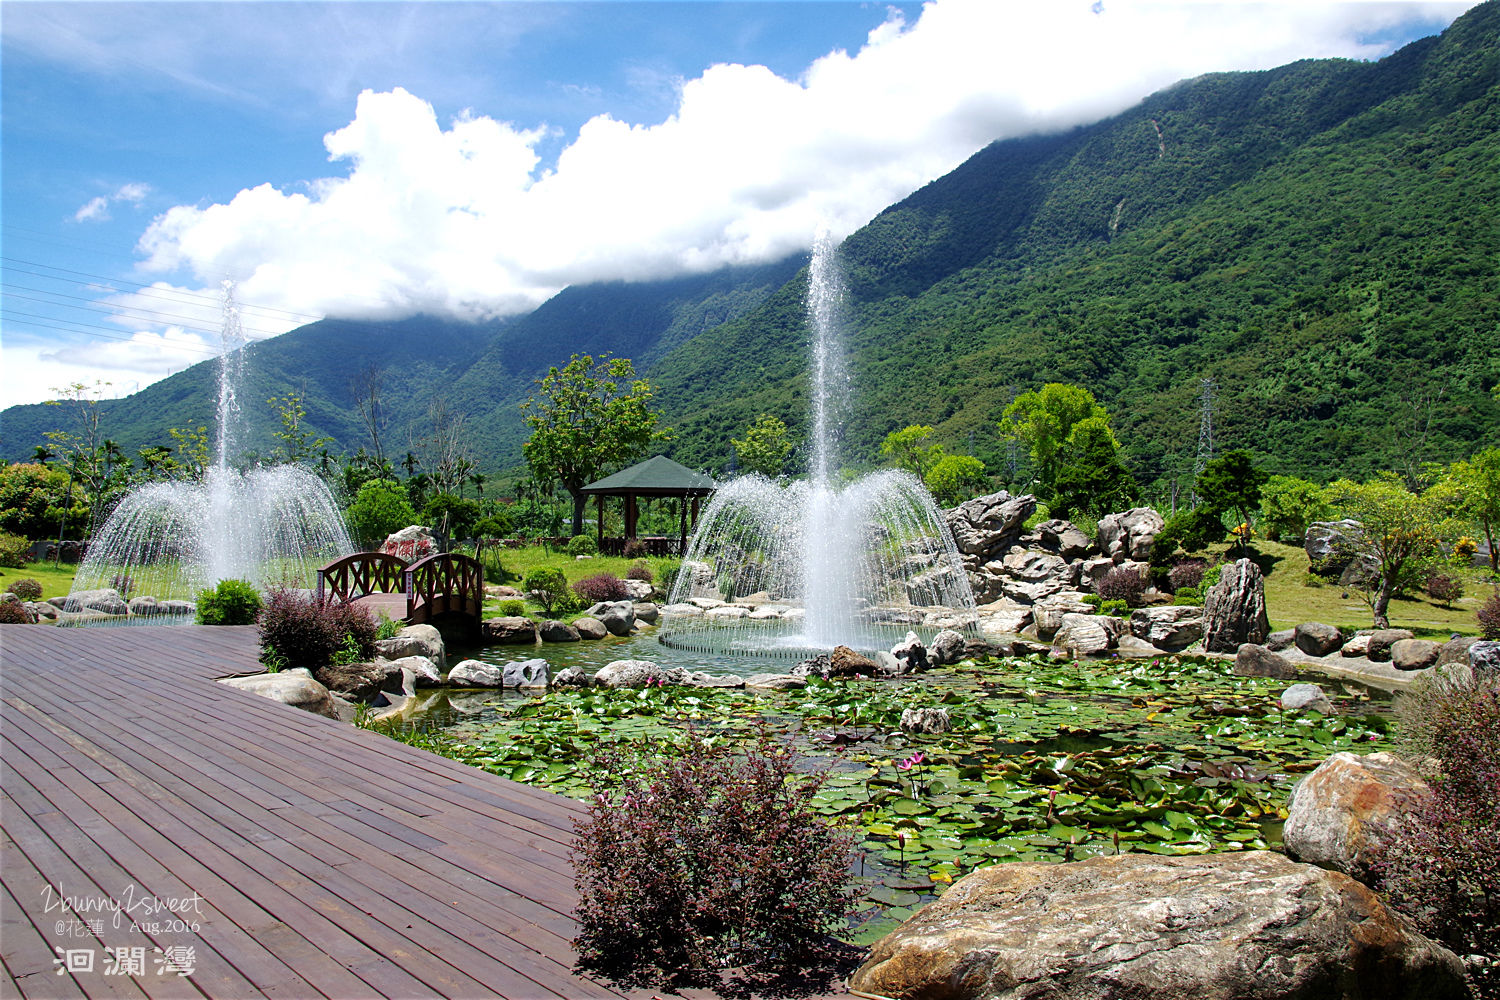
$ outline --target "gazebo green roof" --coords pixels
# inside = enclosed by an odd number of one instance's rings
[[[585,486],[581,492],[588,494],[602,494],[673,495],[678,496],[707,495],[717,489],[717,484],[712,478],[692,470],[662,455],[658,455]]]

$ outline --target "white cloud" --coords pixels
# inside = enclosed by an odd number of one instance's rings
[[[150,185],[143,183],[128,183],[118,188],[112,195],[96,196],[79,208],[74,216],[74,222],[104,222],[110,220],[109,205],[121,202],[133,204],[140,204],[151,191]]]
[[[56,389],[80,382],[90,386],[97,381],[109,384],[100,391],[103,399],[127,395],[215,354],[215,347],[201,336],[170,327],[164,331],[136,331],[126,340],[92,340],[76,344],[7,332],[0,369],[0,396],[5,406],[40,402],[58,397]]]
[[[617,278],[636,279],[774,258],[806,247],[820,224],[844,235],[902,196],[945,173],[991,139],[1068,128],[1124,109],[1158,88],[1208,71],[1267,68],[1305,57],[1374,58],[1383,50],[1360,39],[1420,16],[1439,26],[1468,4],[1241,3],[1107,3],[1099,14],[1084,0],[1045,3],[933,0],[910,25],[894,13],[856,53],[830,52],[792,81],[761,66],[716,65],[681,85],[676,112],[664,122],[641,126],[600,114],[583,125],[550,169],[543,169],[535,148],[548,132],[472,114],[443,125],[427,102],[401,88],[360,94],[351,124],[324,136],[329,156],[344,172],[284,192],[266,184],[242,191],[226,204],[179,206],[156,218],[139,245],[158,274],[183,269],[205,282],[223,273],[242,275],[242,298],[304,312],[369,317],[426,312],[476,318],[525,310],[567,284]]]

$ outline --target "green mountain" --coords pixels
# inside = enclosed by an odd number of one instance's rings
[[[893,207],[847,239],[840,251],[848,282],[847,323],[857,403],[844,426],[844,461],[855,466],[872,463],[884,434],[913,422],[933,424],[949,450],[971,451],[997,470],[1007,458],[994,426],[1012,395],[1054,380],[1084,384],[1110,409],[1130,463],[1143,483],[1190,475],[1198,443],[1200,379],[1216,380],[1215,445],[1251,448],[1274,470],[1311,476],[1360,475],[1415,459],[1452,459],[1497,438],[1500,408],[1490,391],[1500,380],[1500,5],[1492,1],[1466,14],[1440,37],[1419,41],[1377,63],[1308,60],[1265,72],[1210,75],[1175,85],[1119,116],[1063,135],[1002,141]],[[763,411],[799,426],[805,423],[804,273],[749,317],[708,332],[669,355],[652,371],[680,439],[674,458],[712,467],[728,459],[729,439]]]
[[[932,423],[949,450],[974,453],[998,472],[1009,456],[994,427],[1010,398],[1052,380],[1087,385],[1109,409],[1133,472],[1159,488],[1190,473],[1198,444],[1200,380],[1216,381],[1215,445],[1251,448],[1271,469],[1321,479],[1462,456],[1498,439],[1500,398],[1500,172],[1500,0],[1489,0],[1438,36],[1415,43],[1379,62],[1304,61],[1264,72],[1208,75],[1172,86],[1119,116],[1063,134],[998,141],[850,235],[839,252],[848,283],[846,325],[854,403],[840,423],[845,464],[871,466],[884,434],[911,423]],[[630,357],[656,383],[676,460],[714,470],[730,461],[731,443],[760,413],[776,414],[802,435],[807,417],[806,258],[771,264],[652,282],[598,284],[567,289],[528,315],[478,327],[418,317],[395,324],[326,320],[252,347],[247,409],[257,425],[249,448],[268,450],[274,414],[259,402],[298,386],[307,389],[308,426],[350,452],[367,442],[351,383],[372,362],[384,373],[388,455],[421,437],[434,400],[464,416],[480,466],[493,472],[518,465],[525,431],[518,408],[544,370],[578,351]],[[165,441],[165,428],[209,422],[213,367],[205,363],[103,407],[107,432],[127,449]],[[61,419],[53,407],[13,407],[0,414],[0,458],[23,459]]]

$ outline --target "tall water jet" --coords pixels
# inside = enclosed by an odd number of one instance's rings
[[[237,395],[243,380],[245,338],[231,281],[223,285],[223,317],[218,368],[217,439],[213,463],[199,480],[153,482],[134,488],[117,503],[96,534],[74,579],[73,594],[105,588],[156,598],[159,605],[169,601],[194,601],[199,592],[225,579],[245,579],[262,590],[275,586],[311,588],[319,567],[353,550],[341,509],[326,484],[308,470],[293,464],[257,467],[242,474],[230,465],[241,440],[242,423]],[[70,599],[66,610],[79,611],[83,601]]]
[[[754,474],[733,480],[719,490],[705,510],[672,591],[670,604],[755,598],[756,611],[667,612],[660,641],[669,645],[713,651],[797,655],[841,644],[868,651],[887,646],[911,625],[961,625],[973,621],[974,599],[959,554],[927,489],[911,474],[888,469],[836,487],[838,429],[850,406],[849,382],[841,342],[843,291],[833,239],[820,233],[810,263],[807,308],[810,340],[811,431],[808,480],[782,484]]]

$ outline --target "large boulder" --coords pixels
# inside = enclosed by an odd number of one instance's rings
[[[1362,527],[1358,521],[1346,519],[1334,522],[1315,522],[1310,524],[1305,535],[1304,548],[1314,571],[1327,576],[1339,575],[1354,560]]]
[[[1038,550],[1027,550],[1015,548],[1000,561],[1002,578],[1001,587],[1003,595],[1021,603],[1034,604],[1059,593],[1075,589],[1078,577],[1078,567],[1059,556]]]
[[[1297,625],[1294,630],[1294,642],[1297,648],[1308,655],[1321,657],[1333,654],[1342,648],[1343,638],[1341,631],[1335,626],[1317,622],[1305,622]]]
[[[1310,683],[1300,683],[1289,686],[1281,695],[1280,704],[1282,710],[1291,712],[1314,711],[1324,715],[1331,715],[1333,711],[1333,704],[1319,685]]]
[[[1284,848],[1292,857],[1361,878],[1367,875],[1374,850],[1396,837],[1405,813],[1430,793],[1427,784],[1411,765],[1393,754],[1383,752],[1363,755],[1340,751],[1326,760],[1293,787],[1283,832]]]
[[[503,665],[502,682],[503,687],[513,689],[548,688],[550,673],[550,669],[546,659],[533,658],[524,660],[509,662]]]
[[[376,656],[393,660],[409,656],[426,656],[434,662],[440,670],[447,670],[445,645],[441,634],[433,625],[420,624],[403,627],[393,638],[375,641]]]
[[[1023,524],[1036,509],[1036,498],[1031,495],[1011,496],[1006,490],[972,499],[951,510],[945,510],[943,514],[960,554],[985,558],[1007,551],[1022,534]]]
[[[1174,652],[1181,651],[1201,639],[1203,632],[1203,611],[1201,607],[1185,605],[1171,605],[1136,609],[1131,614],[1129,621],[1129,631],[1132,636],[1145,641],[1159,649]]]
[[[538,632],[536,622],[525,616],[506,616],[486,619],[481,623],[482,638],[486,644],[533,645],[538,641]]]
[[[1094,550],[1094,541],[1071,522],[1063,519],[1052,519],[1039,524],[1021,537],[1020,544],[1029,548],[1036,547],[1057,555],[1070,562],[1081,559]]]
[[[1032,607],[1004,598],[977,608],[978,617],[975,625],[980,633],[991,638],[1002,638],[1020,633],[1032,620],[1034,612]]]
[[[947,628],[935,635],[928,650],[929,659],[934,666],[941,666],[955,663],[964,658],[965,637],[961,632]]]
[[[1072,656],[1085,656],[1098,654],[1106,651],[1112,647],[1120,630],[1110,628],[1110,623],[1122,624],[1120,620],[1100,615],[1068,613],[1062,616],[1060,626],[1052,638],[1053,647],[1065,650]]]
[[[903,732],[919,734],[939,734],[951,731],[952,723],[948,710],[940,707],[913,707],[903,709],[899,724],[900,728]]]
[[[916,632],[909,631],[904,639],[891,649],[891,653],[901,665],[901,673],[906,674],[922,672],[928,669],[930,664],[927,648]]]
[[[127,603],[128,614],[139,616],[152,616],[160,613],[159,605],[155,596],[141,595],[130,599]]]
[[[1411,1000],[1456,1000],[1469,995],[1459,957],[1415,931],[1354,879],[1268,851],[1163,858],[1146,854],[1103,856],[1067,864],[1014,863],[989,866],[970,874],[871,948],[870,956],[849,980],[849,988],[862,994],[928,1000],[1360,1000],[1371,997]]]
[[[1210,652],[1233,652],[1246,643],[1263,643],[1270,630],[1266,609],[1263,577],[1258,566],[1247,557],[1223,566],[1220,580],[1206,593],[1204,608],[1204,646]]]
[[[442,686],[444,682],[443,674],[430,658],[423,656],[408,656],[389,661],[376,661],[389,663],[390,668],[400,672],[402,679],[402,691],[410,687],[413,691],[420,687],[433,687]]]
[[[1261,645],[1247,643],[1239,647],[1236,653],[1233,671],[1237,676],[1264,677],[1287,680],[1297,677],[1296,667],[1291,661]]]
[[[1152,545],[1165,523],[1161,515],[1150,507],[1138,507],[1123,512],[1106,515],[1098,521],[1096,537],[1099,549],[1116,564],[1127,560],[1146,561],[1150,559]]]
[[[578,642],[581,637],[578,629],[559,620],[545,620],[538,625],[538,635],[543,642],[555,643],[564,642]]]
[[[1435,666],[1440,667],[1450,663],[1456,663],[1469,664],[1469,648],[1482,640],[1475,637],[1454,637],[1442,645]]]
[[[1442,644],[1429,640],[1412,638],[1399,640],[1390,646],[1390,662],[1395,669],[1406,671],[1422,670],[1435,665],[1442,650]]]
[[[222,679],[221,684],[254,694],[318,715],[333,719],[339,718],[334,701],[327,687],[313,678],[305,667],[273,673]]]
[[[1038,638],[1045,641],[1050,641],[1062,626],[1064,616],[1070,614],[1092,614],[1096,610],[1094,606],[1060,593],[1034,606],[1032,610],[1032,622]]]
[[[552,678],[553,687],[565,688],[572,687],[590,687],[593,683],[594,673],[583,666],[570,666],[561,671]]]
[[[1500,676],[1500,642],[1494,641],[1481,641],[1468,646],[1468,662],[1475,675],[1485,674]]]
[[[654,684],[682,684],[688,677],[687,671],[680,667],[662,668],[652,661],[638,660],[618,660],[610,663],[596,672],[594,676],[594,686],[609,688],[639,688]]]
[[[659,607],[650,601],[635,600],[633,606],[635,620],[654,625],[659,622],[661,614]]]
[[[472,659],[466,659],[455,665],[449,673],[447,681],[451,687],[494,688],[502,687],[504,682],[504,670],[503,666]]]
[[[364,662],[323,666],[314,671],[313,677],[330,691],[355,701],[371,701],[381,692],[401,693],[403,689],[403,675],[400,667],[387,660],[379,660],[372,662]]]
[[[833,677],[874,676],[880,672],[880,667],[877,662],[844,645],[835,646],[829,657],[828,676]]]
[[[128,605],[115,588],[99,588],[73,592],[62,598],[63,602],[62,610],[70,612],[95,611],[109,615],[125,615],[129,613]]]
[[[388,535],[380,547],[380,552],[396,556],[409,564],[420,560],[438,551],[438,545],[430,529],[419,525],[412,525]]]
[[[1414,638],[1414,634],[1408,629],[1392,629],[1388,628],[1376,630],[1370,634],[1365,654],[1370,660],[1380,662],[1387,662],[1391,660],[1393,647],[1400,641]]]
[[[604,623],[595,618],[585,616],[574,620],[572,626],[582,640],[601,640],[610,634]]]
[[[588,610],[588,616],[600,622],[610,634],[620,637],[629,636],[632,632],[635,622],[634,604],[630,601],[622,601],[598,603]]]

